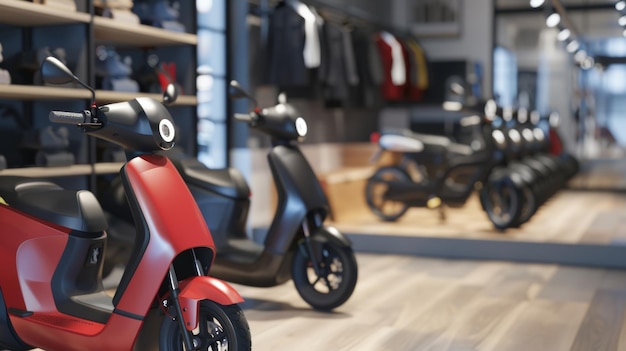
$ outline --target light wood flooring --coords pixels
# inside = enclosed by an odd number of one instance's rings
[[[312,311],[299,297],[291,284],[265,289],[235,286],[245,299],[244,312],[250,324],[254,350],[460,350],[626,350],[626,326],[623,322],[626,311],[626,271],[533,264],[518,264],[505,262],[457,261],[418,258],[410,256],[358,254],[360,272],[358,285],[350,300],[331,314]]]

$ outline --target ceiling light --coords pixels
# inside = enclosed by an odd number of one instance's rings
[[[621,11],[625,9],[626,7],[626,1],[619,1],[615,4],[615,8],[619,11]]]
[[[585,58],[581,64],[581,68],[586,69],[584,70],[591,69],[595,64],[595,60],[593,59],[594,58],[589,56]]]
[[[575,53],[574,58],[576,62],[581,63],[587,58],[587,54],[586,51],[582,50],[580,50]]]
[[[621,26],[625,26],[626,24],[626,16],[621,16],[618,20],[618,24]]]
[[[552,12],[546,19],[546,25],[551,28],[556,27],[560,22],[561,18],[558,12]]]
[[[564,41],[568,39],[571,35],[571,31],[569,29],[565,28],[558,33],[557,38],[560,41]]]
[[[576,51],[580,46],[580,45],[577,40],[574,40],[567,44],[566,49],[568,52],[572,53]]]
[[[543,5],[545,1],[546,0],[530,0],[530,6],[533,8],[537,8]]]

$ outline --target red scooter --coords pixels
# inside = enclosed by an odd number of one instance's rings
[[[248,324],[238,304],[244,300],[231,286],[208,275],[215,256],[214,243],[200,211],[176,169],[168,159],[152,152],[173,147],[175,129],[171,115],[161,103],[149,98],[137,98],[130,101],[91,108],[80,113],[52,111],[49,116],[52,122],[78,125],[85,133],[120,145],[127,151],[128,159],[120,173],[136,226],[136,244],[129,263],[113,296],[102,288],[102,259],[106,246],[106,221],[99,203],[91,192],[84,190],[66,190],[49,181],[13,176],[0,177],[0,301],[0,349],[21,350],[40,348],[50,351],[116,350],[250,350],[251,344]],[[49,57],[42,63],[42,74],[49,83],[63,84],[74,81],[90,89],[58,60]]]

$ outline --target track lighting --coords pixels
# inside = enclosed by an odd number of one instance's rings
[[[574,54],[574,58],[576,62],[580,64],[587,58],[587,54],[586,51],[582,50],[579,50]]]
[[[530,0],[530,6],[533,8],[537,8],[541,6],[545,3],[545,0]]]
[[[625,9],[626,9],[626,1],[619,1],[615,3],[615,6],[616,10],[621,11]]]
[[[546,19],[546,25],[551,28],[553,28],[557,26],[560,22],[561,21],[561,17],[559,13],[554,11],[552,11],[548,16]]]
[[[577,51],[580,46],[579,42],[577,40],[573,40],[567,44],[566,49],[569,53],[573,53]]]
[[[570,38],[571,34],[571,32],[569,29],[565,28],[562,28],[557,35],[557,39],[560,41],[564,41]]]

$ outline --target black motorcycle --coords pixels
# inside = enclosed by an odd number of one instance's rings
[[[383,131],[378,141],[380,148],[379,152],[388,151],[398,154],[400,158],[399,164],[380,168],[368,179],[365,190],[367,204],[377,216],[386,221],[396,221],[411,207],[439,208],[443,205],[454,207],[464,205],[469,197],[476,188],[480,189],[488,216],[496,228],[504,229],[516,222],[520,215],[522,204],[522,192],[525,185],[522,179],[507,171],[498,172],[497,176],[492,176],[492,170],[502,163],[504,154],[498,144],[500,138],[498,132],[494,133],[492,122],[495,116],[495,102],[489,101],[479,108],[467,109],[467,115],[461,119],[460,124],[473,130],[473,146],[457,143],[446,137],[442,136],[420,134],[407,130]]]

